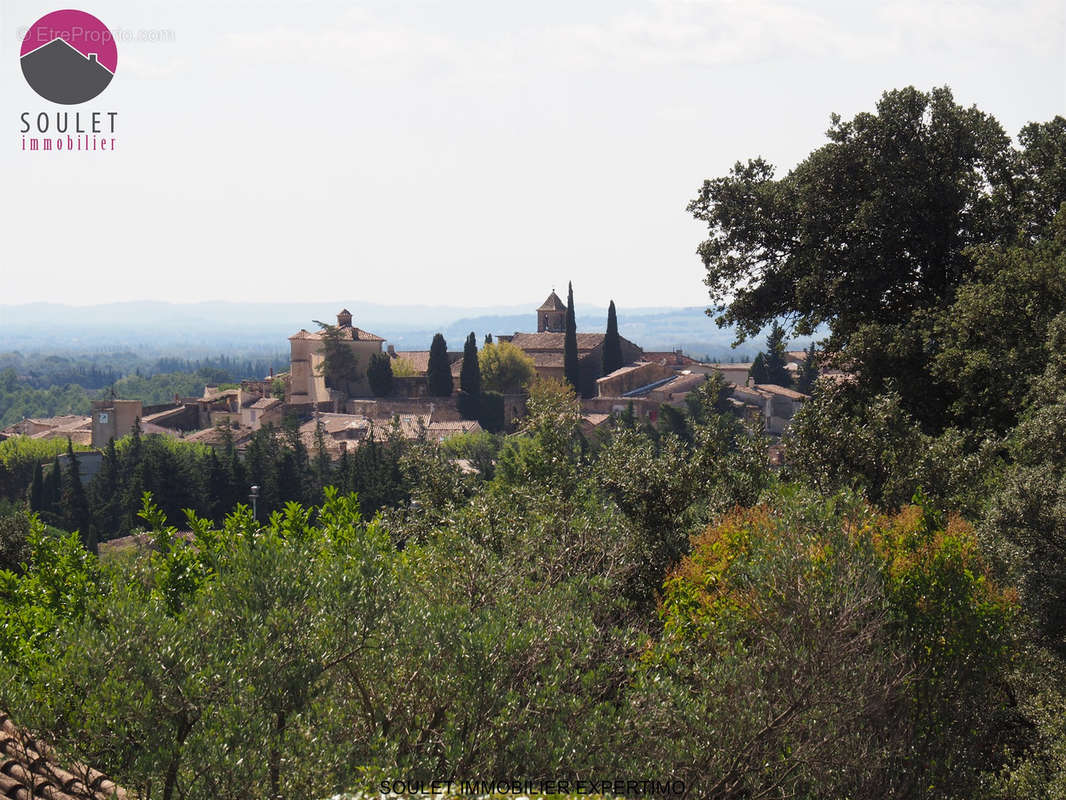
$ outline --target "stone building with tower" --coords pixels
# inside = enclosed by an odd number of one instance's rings
[[[333,399],[330,391],[327,387],[322,367],[324,360],[324,338],[321,331],[313,332],[302,329],[290,338],[290,388],[288,402],[292,405],[317,405]],[[354,392],[362,394],[370,394],[370,388],[365,374],[372,355],[382,351],[384,338],[354,326],[352,315],[346,308],[337,314],[337,329],[344,344],[352,350],[357,360],[360,377],[353,385]]]
[[[511,342],[532,358],[537,374],[541,377],[564,380],[566,305],[553,290],[536,311],[536,332],[496,336],[497,340]],[[287,399],[290,406],[318,406],[338,400],[337,392],[330,392],[323,374],[324,338],[322,332],[302,330],[290,337],[290,388]],[[353,387],[352,396],[370,396],[371,390],[366,378],[366,369],[373,354],[382,351],[385,339],[352,325],[352,314],[346,309],[337,314],[337,327],[343,341],[357,356],[361,378]],[[595,395],[597,379],[602,376],[602,362],[605,331],[593,333],[577,333],[577,346],[581,377],[579,389],[583,396]],[[397,351],[389,346],[388,353],[395,363],[403,361],[410,377],[394,380],[398,394],[412,398],[424,396],[424,381],[428,363],[428,351]],[[643,348],[620,336],[623,363],[641,360]],[[450,352],[448,358],[453,374],[454,386],[458,389],[462,352]]]
[[[553,290],[545,301],[537,310],[537,331],[541,333],[545,332],[558,333],[565,332],[566,306]]]
[[[563,381],[565,377],[564,363],[566,306],[553,290],[542,305],[536,310],[537,333],[516,332],[511,335],[503,335],[496,337],[501,341],[508,341],[522,350],[532,358],[538,376]],[[578,332],[576,337],[580,374],[580,393],[587,397],[595,394],[597,380],[602,374],[603,347],[606,336],[605,332],[587,333]],[[623,364],[640,360],[643,355],[643,348],[620,336]]]

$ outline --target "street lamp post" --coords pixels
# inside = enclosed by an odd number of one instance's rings
[[[253,519],[257,519],[257,501],[259,494],[259,485],[252,485],[249,497],[252,503],[253,509]]]

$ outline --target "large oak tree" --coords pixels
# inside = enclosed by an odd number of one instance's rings
[[[980,277],[973,246],[1003,247],[1029,244],[1047,232],[1048,225],[1066,196],[1066,122],[1061,118],[1023,128],[1018,150],[996,120],[978,109],[959,106],[946,86],[925,93],[911,87],[884,93],[873,113],[861,113],[847,121],[833,114],[827,142],[781,178],[761,157],[736,164],[727,176],[706,181],[688,210],[708,225],[708,237],[700,246],[713,313],[720,325],[736,325],[739,340],[755,335],[774,320],[785,318],[794,332],[807,335],[826,325],[830,333],[827,350],[843,355],[870,394],[883,390],[890,380],[898,385],[905,406],[929,429],[948,423],[951,409],[959,407],[958,387],[929,367],[942,345],[942,321],[962,288]]]

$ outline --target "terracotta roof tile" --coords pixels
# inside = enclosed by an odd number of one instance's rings
[[[536,368],[565,368],[565,363],[564,354],[559,352],[549,352],[535,351],[527,354],[533,361]]]
[[[680,352],[674,351],[644,351],[643,358],[648,361],[666,364],[669,366],[690,366],[698,364],[698,361]]]
[[[428,371],[429,351],[396,351],[393,357],[397,360],[402,360],[406,362],[416,374],[423,375]],[[447,354],[449,363],[453,365],[463,357],[463,352],[449,351]]]
[[[343,338],[356,341],[381,342],[385,342],[384,338],[364,330],[357,327],[342,327],[338,329]],[[302,328],[299,332],[289,337],[290,340],[321,340],[322,336],[320,332],[310,332]]]
[[[127,800],[126,792],[98,771],[84,765],[72,764],[68,770],[60,767],[53,749],[16,727],[6,715],[0,712],[0,797],[12,800],[32,800],[37,797],[46,800]]]
[[[769,393],[787,397],[794,400],[804,400],[809,399],[808,395],[774,384],[756,384],[755,388]]]
[[[510,339],[511,343],[528,352],[539,350],[553,350],[564,351],[565,333],[539,332],[541,333],[517,333]],[[602,333],[576,333],[578,352],[594,350],[601,343],[606,335]]]

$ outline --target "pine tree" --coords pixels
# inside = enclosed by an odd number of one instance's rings
[[[427,375],[428,392],[430,396],[441,397],[451,396],[454,387],[451,372],[451,367],[447,354],[447,342],[441,333],[436,333],[433,339],[428,360]]]
[[[767,338],[764,363],[766,371],[766,380],[761,382],[779,385],[787,388],[791,383],[791,376],[786,368],[787,362],[785,331],[783,327],[775,321]]]
[[[749,376],[753,384],[763,384],[769,382],[765,356],[762,352],[758,353],[749,370]]]
[[[807,394],[811,393],[817,380],[819,373],[814,343],[812,342],[805,352],[805,358],[800,367],[797,377],[795,387],[797,391]]]
[[[475,333],[471,332],[468,336],[465,343],[463,360],[460,375],[460,391],[457,401],[458,409],[463,419],[478,419],[480,415],[481,378]]]
[[[351,334],[339,327],[315,320],[319,326],[323,345],[320,372],[326,379],[327,386],[349,394],[361,378],[358,357],[348,344]]]
[[[580,366],[578,358],[576,330],[576,321],[573,294],[572,281],[568,285],[568,298],[565,322],[564,347],[564,374],[566,379],[571,385],[576,393],[580,394]]]
[[[620,368],[624,364],[618,327],[615,304],[612,299],[609,305],[606,334],[604,339],[602,351],[602,371],[605,376]]]

